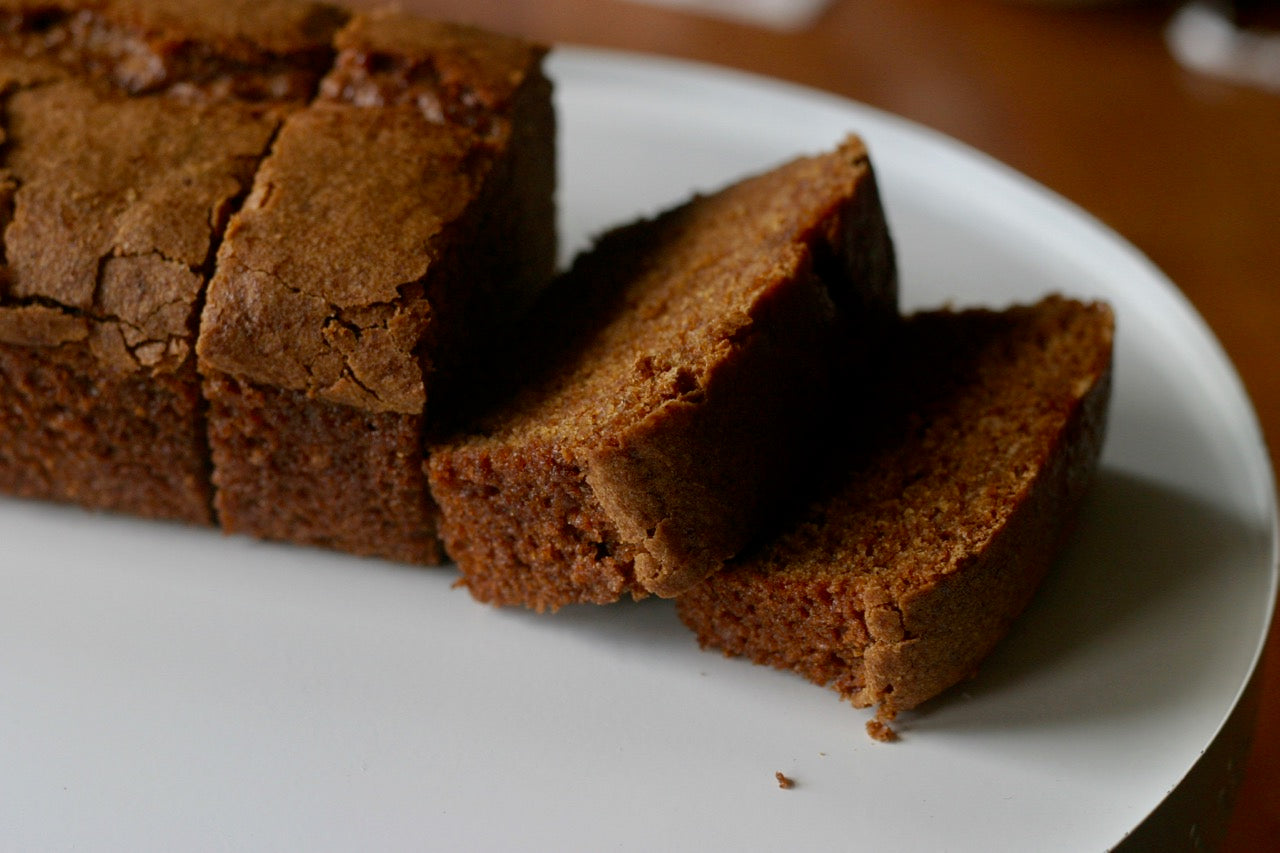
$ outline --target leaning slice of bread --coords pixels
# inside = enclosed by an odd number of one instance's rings
[[[434,448],[429,462],[432,491],[442,513],[441,533],[473,596],[489,602],[551,609],[574,602],[606,603],[628,594],[675,596],[717,569],[745,545],[757,527],[774,514],[778,496],[800,487],[832,396],[841,341],[867,339],[896,314],[896,283],[892,248],[866,150],[852,137],[836,151],[793,162],[606,235],[579,260],[525,325],[532,343],[504,360],[517,366],[537,365],[514,397],[467,435]]]
[[[780,536],[680,597],[676,607],[703,646],[796,672],[819,684],[832,686],[858,707],[879,705],[881,721],[930,698],[973,673],[1029,601],[1064,540],[1100,454],[1109,396],[1114,316],[1108,307],[1051,297],[1032,306],[1002,311],[933,312],[911,317],[889,348],[871,388],[858,389],[860,418],[850,420],[846,454],[829,489]],[[872,734],[888,732],[877,722]]]

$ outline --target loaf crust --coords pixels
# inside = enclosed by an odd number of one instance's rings
[[[0,321],[0,488],[15,494],[197,523],[210,523],[210,488],[199,385],[193,352],[198,312],[212,256],[231,209],[244,194],[279,120],[272,113],[236,103],[175,101],[154,96],[132,98],[66,74],[41,60],[7,60],[3,63],[5,219]]]
[[[795,486],[805,452],[818,436],[836,367],[836,339],[868,335],[895,315],[896,282],[892,250],[864,146],[852,138],[835,153],[800,160],[609,235],[579,260],[527,325],[532,338],[507,361],[537,367],[520,376],[516,398],[483,420],[479,431],[433,447],[428,470],[446,544],[472,594],[483,601],[549,610],[574,602],[606,603],[625,595],[675,595],[712,572],[744,545],[777,497]]]
[[[467,28],[428,24],[394,13],[355,16],[337,36],[338,58],[310,108],[288,116],[222,246],[205,307],[198,348],[208,406],[218,519],[230,531],[427,564],[442,562],[423,466],[423,436],[452,409],[451,397],[462,393],[468,361],[527,306],[554,268],[554,122],[540,48]]]
[[[917,705],[972,674],[1027,604],[1071,528],[1102,446],[1109,395],[1113,326],[1110,309],[1051,297],[1037,305],[1000,312],[929,313],[913,318],[882,363],[888,366],[872,391],[876,419],[853,418],[843,475],[784,534],[678,598],[677,612],[705,646],[798,673],[819,684],[830,685],[857,706],[879,705],[883,718]]]
[[[465,394],[472,355],[528,305],[555,266],[555,125],[542,47],[462,26],[438,24],[391,12],[358,15],[308,0],[0,0],[0,225],[4,226],[0,298],[0,491],[202,523],[220,521],[227,529],[417,562],[441,560],[422,464],[424,433]]]

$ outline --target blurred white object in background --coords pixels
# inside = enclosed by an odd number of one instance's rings
[[[668,7],[720,17],[781,30],[800,30],[814,22],[832,0],[631,0],[635,2]]]
[[[1181,64],[1195,71],[1234,82],[1253,86],[1280,93],[1280,32],[1237,26],[1222,6],[1197,0],[1182,6],[1168,24],[1165,35],[1170,51]]]

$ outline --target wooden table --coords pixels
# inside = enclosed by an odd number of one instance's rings
[[[1273,448],[1280,437],[1280,366],[1275,357],[1280,308],[1280,95],[1223,83],[1186,71],[1168,54],[1162,33],[1174,7],[1158,3],[1068,8],[978,0],[837,0],[813,27],[786,33],[613,0],[403,0],[404,7],[544,40],[631,49],[713,62],[818,87],[906,116],[980,148],[1081,205],[1139,247],[1181,287],[1220,339],[1241,373]],[[1280,851],[1280,627],[1278,622],[1262,677],[1260,723],[1224,851]]]

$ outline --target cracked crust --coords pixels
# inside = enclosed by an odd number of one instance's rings
[[[228,233],[209,292],[199,347],[205,369],[367,410],[422,414],[427,396],[418,352],[433,317],[426,290],[435,260],[448,254],[460,238],[455,232],[491,171],[491,161],[466,130],[431,124],[412,110],[371,110],[345,105],[327,105],[295,114],[286,123],[247,200]]]
[[[0,489],[108,508],[210,521],[211,454],[231,529],[417,561],[439,560],[420,457],[427,402],[464,388],[467,360],[549,280],[554,266],[554,119],[541,46],[392,13],[358,15],[306,0],[0,0],[0,95],[5,108],[0,186],[0,343],[4,364],[0,376]],[[255,472],[236,442],[251,437],[259,448],[291,442],[297,451],[277,453],[271,473]],[[186,493],[163,499],[160,485],[139,506],[127,499],[132,479],[158,481],[176,471]],[[106,446],[79,436],[93,428],[80,395],[117,444]],[[202,399],[198,361],[213,400]],[[335,469],[312,470],[327,457]]]
[[[805,448],[815,446],[835,371],[835,340],[879,326],[895,311],[896,288],[892,252],[864,147],[853,138],[834,153],[801,160],[608,235],[579,260],[526,326],[538,334],[506,358],[506,369],[531,367],[532,377],[508,377],[521,391],[480,423],[477,432],[432,447],[429,475],[447,548],[477,599],[549,610],[575,602],[607,602],[628,595],[674,595],[721,567],[772,514],[773,502],[803,478]]]
[[[208,267],[232,206],[244,195],[278,121],[268,114],[236,104],[195,104],[154,97],[132,98],[67,76],[43,61],[5,60],[5,213],[3,282],[0,286],[0,394],[7,402],[0,416],[0,484],[11,493],[154,517],[211,523],[211,496],[199,381],[193,356],[196,320]]]
[[[90,322],[96,351],[113,370],[176,370],[187,361],[194,343],[194,314],[204,283],[204,270],[216,245],[229,206],[244,193],[276,127],[276,120],[236,105],[183,105],[157,98],[124,98],[107,95],[79,81],[67,80],[18,92],[9,99],[6,166],[16,183],[12,219],[5,233],[5,258],[9,267],[5,304],[57,306]]]
[[[549,83],[540,70],[543,48],[469,29],[460,41],[457,29],[392,14],[356,15],[336,39],[342,56],[313,105],[288,117],[244,205],[229,227],[208,292],[197,350],[210,408],[210,438],[220,519],[227,530],[422,563],[442,560],[423,469],[422,438],[467,390],[466,367],[523,310],[550,278],[554,267],[554,126]],[[501,55],[504,90],[496,93],[484,58],[486,49]],[[438,69],[462,69],[460,78],[442,86]]]
[[[677,599],[677,612],[704,645],[796,672],[817,683],[832,686],[857,706],[880,705],[882,722],[970,676],[1028,602],[1069,531],[1100,452],[1109,397],[1113,320],[1108,307],[1050,298],[1036,305],[999,313],[982,311],[917,315],[879,361],[887,366],[869,391],[875,422],[853,416],[845,459],[837,461],[838,482],[782,535]]]

